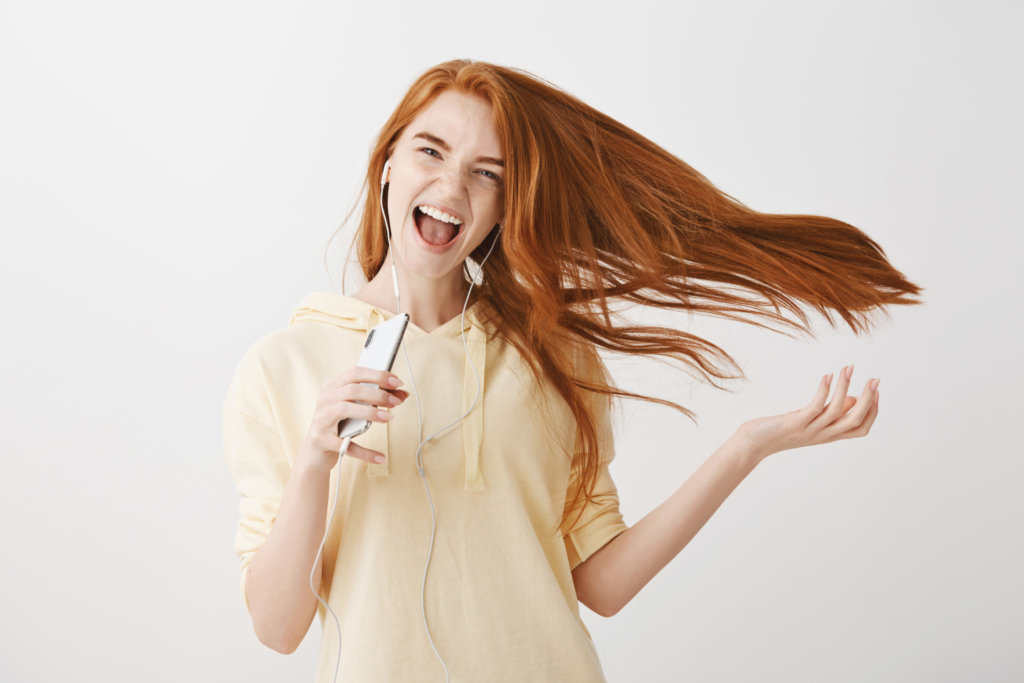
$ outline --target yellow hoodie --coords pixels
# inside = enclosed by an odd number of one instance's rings
[[[619,510],[617,492],[607,467],[614,454],[606,400],[595,398],[604,467],[591,505],[573,529],[565,529],[564,503],[578,484],[569,472],[575,432],[572,412],[549,385],[538,385],[516,349],[495,337],[482,301],[465,311],[466,340],[482,384],[481,399],[469,417],[424,445],[421,456],[438,524],[426,579],[425,612],[434,644],[446,663],[452,681],[529,681],[588,682],[605,680],[592,639],[581,620],[571,570],[627,527]],[[340,475],[340,497],[324,551],[322,595],[340,619],[342,648],[340,682],[444,681],[444,671],[427,638],[421,604],[424,571],[431,539],[431,509],[415,461],[418,438],[416,399],[410,395],[388,423],[376,423],[355,442],[385,454],[388,462],[376,465],[346,456],[331,474],[329,512]],[[235,550],[241,559],[244,601],[246,568],[269,534],[296,454],[308,430],[323,381],[355,365],[368,329],[394,314],[338,293],[319,292],[308,295],[293,312],[289,326],[255,341],[240,360],[223,406],[225,458],[242,498]],[[454,421],[472,406],[478,387],[463,346],[460,316],[429,333],[409,323],[404,340],[423,411],[423,437]],[[320,607],[322,633],[316,681],[329,681],[334,674],[338,636]],[[577,372],[586,376],[598,372],[596,353],[580,349]],[[401,350],[392,371],[404,381],[403,390],[415,390]]]

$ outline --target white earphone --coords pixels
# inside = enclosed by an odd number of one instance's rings
[[[387,178],[391,160],[387,159],[383,168],[380,181],[380,205],[381,211],[385,224],[385,232],[388,244],[389,254],[391,250],[391,231],[384,203],[384,186],[388,182]],[[396,299],[396,313],[401,313],[401,307],[399,289],[397,274],[394,258],[392,256],[391,266],[393,286]]]

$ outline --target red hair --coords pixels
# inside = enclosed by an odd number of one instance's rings
[[[804,306],[818,311],[835,327],[837,316],[857,334],[871,330],[870,312],[895,304],[918,304],[921,290],[890,264],[881,247],[859,229],[836,219],[812,215],[759,213],[720,190],[689,165],[641,135],[549,83],[523,71],[470,60],[455,60],[433,67],[415,81],[384,126],[371,153],[364,188],[375,188],[401,131],[441,92],[450,90],[477,95],[489,101],[506,160],[504,231],[487,261],[482,287],[473,290],[499,314],[500,334],[518,349],[538,379],[547,378],[576,417],[577,445],[572,468],[579,483],[565,508],[582,512],[601,469],[592,393],[627,396],[672,406],[693,419],[693,412],[675,403],[613,387],[599,359],[600,378],[575,376],[573,347],[673,358],[695,369],[704,380],[721,389],[714,379],[741,379],[743,371],[725,351],[709,341],[674,328],[614,324],[610,304],[616,300],[730,318],[777,331],[765,322],[813,334]],[[386,259],[387,245],[376,195],[367,193],[356,238],[360,266],[368,280],[375,276]],[[492,232],[470,257],[479,262],[497,235]]]

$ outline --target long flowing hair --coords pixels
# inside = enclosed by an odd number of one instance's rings
[[[432,67],[415,81],[382,129],[369,158],[362,211],[355,242],[362,271],[369,281],[380,271],[388,250],[376,193],[372,192],[402,130],[441,92],[449,90],[478,95],[490,102],[505,157],[505,220],[500,236],[495,229],[470,256],[478,264],[496,238],[478,294],[497,314],[501,335],[517,348],[537,378],[547,378],[576,416],[576,448],[572,463],[575,485],[566,502],[566,512],[578,513],[562,530],[570,529],[591,499],[602,465],[595,414],[595,394],[636,398],[674,407],[692,419],[695,414],[677,403],[616,388],[600,360],[597,376],[576,373],[579,347],[629,354],[658,356],[681,362],[718,389],[717,381],[744,377],[739,365],[722,348],[696,335],[663,326],[623,324],[612,306],[618,302],[710,315],[741,321],[779,332],[789,327],[814,336],[804,306],[819,312],[834,327],[840,318],[857,334],[871,330],[870,312],[892,304],[918,304],[921,290],[890,264],[881,247],[862,231],[840,220],[814,215],[757,213],[721,190],[685,162],[634,131],[546,81],[524,71],[471,60],[454,60]]]

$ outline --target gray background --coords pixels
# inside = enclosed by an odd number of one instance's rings
[[[287,323],[291,310],[308,291],[339,288],[348,231],[327,245],[355,197],[373,137],[412,80],[429,65],[461,55],[525,68],[567,89],[688,161],[725,191],[761,211],[824,214],[855,224],[881,243],[896,266],[925,289],[926,306],[895,310],[869,338],[819,323],[819,338],[789,339],[735,324],[667,317],[724,345],[749,375],[722,393],[649,360],[612,363],[622,384],[684,402],[700,414],[699,428],[669,409],[632,402],[622,406],[614,472],[627,522],[634,523],[668,497],[742,421],[806,405],[822,375],[856,362],[853,394],[871,377],[881,377],[881,413],[869,437],[776,454],[755,470],[686,549],[615,618],[603,619],[582,608],[611,681],[1010,681],[1024,678],[1024,662],[1012,653],[1024,629],[1020,424],[1021,74],[1020,8],[1011,2],[456,3],[72,2],[0,2],[0,175],[3,456],[9,467],[0,481],[1,680],[10,681],[311,681],[319,626],[290,658],[258,645],[240,601],[232,543],[238,501],[221,452],[220,404],[236,362],[249,343]]]

